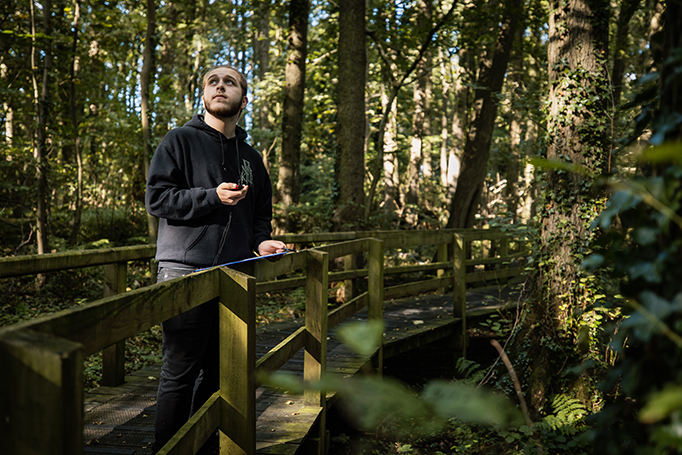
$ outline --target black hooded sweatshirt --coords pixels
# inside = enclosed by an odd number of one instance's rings
[[[229,138],[206,124],[202,115],[195,115],[188,123],[169,132],[160,143],[150,163],[145,198],[147,211],[160,219],[159,225],[156,257],[161,267],[208,267],[253,257],[260,243],[271,238],[272,200],[271,182],[258,152],[245,142],[246,132],[237,125],[235,138]],[[224,182],[248,185],[246,196],[234,206],[222,205],[216,191],[218,185]]]

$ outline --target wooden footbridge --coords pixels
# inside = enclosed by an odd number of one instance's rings
[[[262,378],[277,370],[289,370],[312,382],[329,373],[349,377],[367,370],[381,371],[383,359],[443,338],[450,338],[465,351],[467,319],[489,313],[509,304],[508,296],[501,296],[499,286],[466,291],[466,283],[503,280],[522,274],[526,241],[495,230],[444,230],[436,231],[363,232],[280,236],[285,243],[309,246],[304,251],[284,255],[278,262],[258,261],[241,265],[239,269],[217,268],[125,293],[126,262],[154,257],[153,246],[136,247],[0,259],[0,278],[97,265],[105,266],[105,299],[0,329],[0,454],[150,454],[160,365],[125,375],[124,340],[148,329],[166,319],[217,297],[220,301],[220,388],[160,452],[164,454],[195,454],[210,435],[219,430],[221,454],[266,454],[325,453],[326,445],[325,412],[335,399],[334,394],[309,391],[299,396],[285,395],[261,385]],[[300,287],[306,288],[305,319],[256,327],[255,294]],[[338,341],[334,328],[350,320],[383,320],[384,341],[370,356],[360,357]],[[104,351],[102,387],[83,393],[83,357]],[[435,261],[390,267],[385,264],[392,253],[433,244]],[[328,312],[329,282],[344,281],[347,286],[347,304]],[[421,278],[410,283],[384,288],[384,276],[391,274],[410,274]],[[353,296],[354,282],[363,281],[366,291]],[[342,261],[344,270],[330,272],[330,265]]]

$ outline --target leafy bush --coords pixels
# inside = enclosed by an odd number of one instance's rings
[[[682,293],[679,286],[682,266],[682,165],[657,163],[662,170],[661,175],[639,176],[613,184],[617,189],[604,212],[595,220],[595,227],[600,229],[599,251],[585,262],[586,268],[607,270],[613,279],[619,283],[624,299],[609,303],[620,307],[626,319],[613,330],[617,332],[611,346],[620,357],[599,388],[608,395],[604,409],[593,418],[592,440],[598,453],[607,454],[634,453],[635,447],[638,454],[661,454],[682,448],[681,424],[682,402],[658,399],[668,392],[671,385],[682,382],[681,337],[677,334],[682,328]],[[667,147],[653,151],[653,156],[670,157],[671,151],[682,159],[682,146],[675,149]],[[646,419],[642,412],[648,402],[655,418]]]

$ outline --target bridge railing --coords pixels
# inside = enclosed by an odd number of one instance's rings
[[[29,445],[34,453],[80,453],[82,441],[83,358],[111,346],[117,346],[126,339],[171,317],[216,297],[221,299],[221,339],[224,346],[242,346],[221,353],[221,391],[208,402],[204,411],[209,421],[194,419],[191,427],[169,453],[186,453],[187,443],[193,447],[219,427],[224,429],[222,446],[231,446],[239,453],[251,453],[255,422],[252,417],[251,389],[256,390],[256,370],[271,371],[279,367],[302,347],[306,348],[306,378],[311,379],[325,369],[326,331],[368,304],[370,317],[382,317],[382,300],[454,285],[455,314],[464,318],[464,283],[512,276],[521,272],[522,268],[508,266],[523,257],[523,239],[510,239],[505,233],[490,231],[458,232],[418,232],[413,235],[377,232],[385,239],[370,239],[358,232],[355,240],[332,244],[285,256],[278,262],[257,261],[245,266],[245,270],[215,269],[106,298],[96,302],[0,329],[0,361],[6,372],[0,375],[0,431],[0,453],[22,453]],[[255,363],[255,294],[277,288],[302,286],[301,279],[306,287],[306,325],[250,367],[251,358]],[[437,245],[437,262],[384,268],[384,248],[404,248],[425,244]],[[327,315],[328,282],[334,280],[345,280],[367,276],[368,291],[353,298]],[[149,246],[109,250],[117,269],[116,276],[125,278],[125,261],[151,257]],[[437,278],[383,289],[383,276],[388,273],[412,273],[436,270]],[[329,273],[329,259],[346,258],[368,252],[366,269],[354,269]],[[108,264],[102,252],[81,252],[82,263],[69,258],[69,268]],[[50,257],[31,257],[34,266],[21,269],[37,273],[59,269]],[[271,280],[286,273],[305,268],[305,277],[288,280]],[[20,258],[9,258],[0,263],[0,277],[9,269]],[[281,236],[286,243],[302,243],[313,237]],[[481,251],[498,250],[494,256],[471,258],[471,251]],[[306,402],[322,404],[322,397],[309,397]],[[448,246],[454,249],[453,260],[447,261]],[[496,266],[498,270],[475,270]],[[230,383],[240,385],[232,390]],[[489,242],[485,249],[480,242]]]
[[[443,293],[446,288],[455,284],[453,294],[455,303],[454,314],[462,318],[465,301],[465,284],[512,277],[524,272],[523,267],[517,266],[527,254],[524,238],[516,238],[498,229],[483,230],[477,229],[445,229],[441,230],[401,231],[369,231],[304,234],[288,234],[275,237],[287,243],[305,246],[373,238],[384,240],[386,250],[400,248],[405,249],[426,245],[435,245],[437,249],[436,262],[388,267],[384,268],[385,275],[437,272],[435,277],[387,288],[385,292],[385,298],[397,298],[440,289]],[[42,273],[103,265],[104,273],[104,298],[126,292],[127,262],[153,259],[156,251],[156,245],[135,246],[0,258],[0,279]],[[103,349],[102,379],[101,384],[105,386],[115,386],[123,383],[125,375],[125,339]],[[329,282],[345,281],[345,301],[358,303],[354,281],[367,276],[369,270],[357,267],[359,252],[343,254],[344,272],[330,272]],[[257,292],[269,292],[299,287],[305,285],[305,276],[283,280],[269,281],[258,281]],[[449,256],[448,250],[454,251],[454,256]]]
[[[220,389],[160,453],[194,454],[212,433],[220,428],[222,453],[255,454],[255,397],[257,371],[275,371],[300,349],[305,348],[304,379],[313,381],[319,378],[326,365],[328,277],[329,257],[370,250],[368,303],[371,317],[381,317],[383,282],[382,278],[383,256],[381,241],[367,239],[327,246],[327,252],[313,249],[288,255],[275,262],[259,261],[242,266],[254,275],[227,268],[217,268],[164,282],[0,329],[0,363],[7,367],[0,377],[0,453],[75,454],[82,452],[83,358],[151,327],[167,319],[215,298],[219,298],[220,362]],[[255,343],[255,301],[257,277],[265,281],[300,268],[306,272],[306,322],[304,327],[256,362]],[[308,405],[324,412],[325,396],[311,393],[303,398]],[[322,447],[324,438],[320,437],[318,447]]]

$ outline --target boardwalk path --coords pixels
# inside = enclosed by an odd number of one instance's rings
[[[151,453],[150,446],[154,438],[155,398],[160,370],[160,364],[126,375],[126,383],[117,387],[98,387],[85,395],[84,433],[84,454],[110,454],[147,455]],[[451,317],[453,301],[451,295],[426,295],[384,302],[385,335],[384,354],[386,358],[398,355],[416,347],[456,334],[459,328],[458,320]],[[297,402],[297,396],[284,396],[261,386],[257,391],[257,447],[259,453],[295,453],[308,429],[318,415]],[[515,302],[516,298],[497,287],[487,287],[467,292],[467,315],[472,315],[491,312],[508,302]],[[362,361],[337,341],[332,330],[328,344],[327,371],[351,376],[357,372]],[[297,329],[302,320],[259,326],[257,334],[257,355],[261,356]],[[302,350],[282,368],[298,373],[302,371],[303,356]],[[354,319],[364,319],[367,312],[359,312]]]

